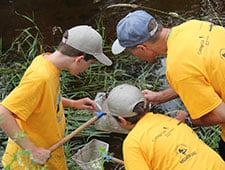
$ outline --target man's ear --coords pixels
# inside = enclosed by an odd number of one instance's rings
[[[144,44],[140,44],[135,47],[142,50],[145,50],[147,46]]]

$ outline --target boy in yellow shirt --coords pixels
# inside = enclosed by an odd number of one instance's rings
[[[23,170],[26,169],[42,169],[44,164],[44,168],[51,170],[66,170],[67,168],[63,147],[58,148],[54,152],[50,153],[49,148],[64,137],[65,123],[65,119],[63,107],[70,107],[74,109],[82,109],[95,110],[96,108],[95,102],[88,98],[84,98],[79,100],[74,100],[62,97],[60,89],[60,72],[64,70],[74,75],[78,74],[86,70],[91,64],[97,60],[106,65],[110,65],[112,64],[111,60],[107,58],[103,52],[102,41],[101,35],[91,27],[86,25],[82,25],[80,26],[76,26],[66,31],[65,32],[62,39],[55,52],[42,54],[36,57],[26,71],[19,84],[1,103],[0,108],[0,128],[7,134],[9,138],[5,152],[2,159],[2,163],[5,169]]]
[[[107,103],[110,114],[117,120],[120,126],[130,131],[123,144],[123,153],[125,168],[127,170],[220,170],[225,169],[225,163],[221,157],[213,150],[202,141],[198,137],[192,129],[184,123],[181,122],[176,119],[160,114],[153,114],[152,112],[148,112],[148,106],[142,93],[137,87],[126,84],[122,84],[112,89],[107,99]]]

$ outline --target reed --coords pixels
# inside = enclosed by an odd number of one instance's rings
[[[182,16],[175,12],[167,12],[157,9],[153,8],[140,5],[134,4],[121,3],[117,4],[110,5],[106,8],[124,7],[135,9],[139,9],[137,8],[141,9],[151,12],[157,13],[163,15],[169,16],[180,19],[183,21],[184,21],[188,20],[182,17]]]

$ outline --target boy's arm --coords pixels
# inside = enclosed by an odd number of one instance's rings
[[[29,139],[29,138],[20,128],[17,123],[13,113],[6,108],[2,105],[0,105],[0,127],[8,136],[9,137],[23,149],[32,152],[32,161],[33,161],[41,165],[43,165],[46,163],[50,156],[50,151],[46,149],[35,146]]]
[[[69,107],[75,109],[79,109],[94,110],[96,109],[96,105],[94,101],[89,98],[88,97],[76,100],[70,99],[63,97],[62,98],[62,102],[64,107]]]

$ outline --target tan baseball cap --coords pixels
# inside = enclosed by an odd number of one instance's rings
[[[108,108],[111,115],[118,116],[127,117],[131,117],[137,115],[137,113],[133,112],[135,106],[140,102],[145,101],[145,99],[140,89],[139,89],[135,86],[127,84],[121,84],[112,89],[108,96],[107,101]]]
[[[94,29],[90,26],[86,25],[79,25],[81,26],[76,26],[68,30],[68,38],[63,37],[62,40],[62,42],[78,50],[94,56],[98,61],[105,65],[111,65],[112,63],[112,62],[103,52],[102,40],[102,36]]]

